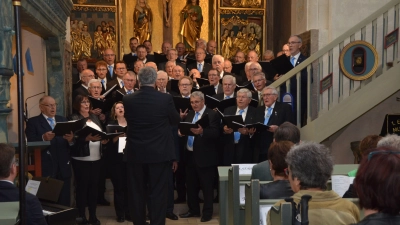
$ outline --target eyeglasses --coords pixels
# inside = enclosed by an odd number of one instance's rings
[[[120,70],[123,71],[121,70],[126,70],[126,68],[116,68],[116,70]]]
[[[50,108],[54,108],[58,105],[56,104],[41,104],[44,106]]]
[[[381,154],[400,154],[400,151],[372,151],[374,152],[370,152],[368,155],[368,161],[370,161],[370,160],[374,155]]]
[[[191,85],[192,84],[180,84],[180,86],[187,87]]]
[[[103,56],[108,57],[112,57],[116,55],[114,54],[106,54]]]
[[[106,71],[108,69],[104,68],[99,69],[101,68],[95,70],[100,71]]]
[[[191,104],[196,104],[196,105],[202,102],[203,101],[190,101]]]
[[[90,104],[90,101],[82,101],[81,104]]]
[[[287,176],[289,176],[289,169],[287,168],[285,168],[284,171]]]
[[[88,88],[95,89],[102,89],[102,87],[100,86],[92,86]]]
[[[286,44],[290,45],[294,45],[295,44],[302,43],[300,42],[289,42]]]
[[[254,80],[253,83],[256,83],[264,81],[266,79],[257,79],[259,80]]]

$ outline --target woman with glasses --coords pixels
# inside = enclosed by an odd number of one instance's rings
[[[290,184],[288,180],[287,169],[287,164],[285,161],[286,156],[290,149],[294,144],[289,141],[281,141],[279,142],[273,142],[270,147],[268,151],[268,159],[270,167],[270,171],[273,178],[273,182],[265,184],[260,184],[260,199],[283,199],[292,196],[294,193],[291,188]]]
[[[359,197],[360,205],[364,210],[365,217],[358,225],[370,224],[377,225],[385,224],[386,225],[395,225],[400,224],[400,151],[391,147],[379,147],[363,157],[360,164],[356,177],[354,181],[354,186]]]
[[[295,193],[292,198],[296,205],[300,202],[302,196],[307,195],[312,196],[308,203],[308,217],[310,225],[346,225],[356,223],[360,220],[360,214],[356,205],[348,200],[343,199],[331,190],[327,191],[327,183],[331,176],[333,171],[333,160],[329,149],[323,145],[311,142],[304,142],[291,148],[286,157],[286,161],[288,165],[287,172],[289,181],[292,189]],[[295,214],[295,219],[301,222],[300,211]],[[285,200],[282,200],[274,205],[279,206]],[[269,212],[268,215],[268,224],[271,224]]]
[[[111,181],[113,185],[114,191],[114,205],[117,217],[117,222],[123,223],[125,219],[131,221],[128,205],[127,189],[127,185],[126,180],[127,180],[125,163],[123,162],[123,158],[124,154],[118,153],[119,145],[119,137],[125,137],[125,133],[112,139],[107,145],[107,150],[103,153],[103,157],[107,159],[107,163],[109,167],[111,177]],[[122,102],[118,100],[113,106],[111,110],[111,114],[110,119],[108,125],[118,125],[123,127],[127,127],[127,122],[124,116],[124,106]],[[112,133],[117,133],[117,130],[111,130]]]
[[[97,219],[96,212],[97,196],[100,166],[101,166],[100,162],[102,145],[107,144],[108,140],[101,140],[101,136],[89,134],[85,137],[80,137],[76,138],[75,144],[71,147],[72,165],[74,171],[76,190],[76,205],[78,209],[79,216],[77,219],[77,224],[93,224],[100,225],[100,221]],[[71,120],[78,120],[83,118],[87,118],[86,125],[91,127],[99,131],[103,130],[101,122],[96,115],[90,113],[91,105],[87,96],[77,95],[73,103],[73,107],[78,113],[73,114],[68,118]],[[88,206],[89,212],[89,222],[86,218],[85,211],[85,206]]]

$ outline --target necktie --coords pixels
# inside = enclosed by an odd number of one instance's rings
[[[132,91],[130,90],[125,93],[129,94],[132,94]]]
[[[214,86],[214,88],[217,95],[217,86]]]
[[[108,67],[109,72],[111,77],[113,76],[113,68],[110,64]]]
[[[230,96],[226,96],[225,99],[230,99]]]
[[[188,141],[187,143],[189,147],[193,147],[194,137],[195,136],[188,136]],[[198,118],[200,114],[199,112],[196,112],[195,116],[192,122],[193,123],[197,122]]]
[[[120,81],[121,86],[124,87],[124,82],[122,81]]]
[[[46,119],[48,120],[50,125],[52,129],[53,130],[55,126],[54,119],[49,117]]]
[[[234,139],[235,143],[239,143],[238,142],[240,139],[240,133],[238,132],[234,132]],[[241,109],[239,111],[239,115],[242,115],[244,111],[245,110]]]
[[[264,121],[264,125],[267,125],[269,121],[270,117],[272,113],[272,108],[270,107],[269,109],[268,107],[267,114]]]
[[[198,71],[201,72],[202,72],[202,64],[200,62],[198,65]]]
[[[105,89],[105,83],[104,79],[101,79],[101,83],[103,88]]]
[[[295,57],[291,57],[291,59],[290,60],[292,65],[295,66]]]

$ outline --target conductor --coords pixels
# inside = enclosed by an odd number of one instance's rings
[[[174,105],[172,96],[158,92],[155,88],[155,83],[157,76],[156,72],[153,68],[145,67],[138,72],[138,77],[140,89],[132,94],[124,96],[123,101],[125,109],[125,117],[127,121],[127,137],[126,147],[124,153],[127,159],[128,193],[129,200],[132,218],[135,225],[146,225],[146,196],[149,196],[150,224],[164,225],[167,205],[168,183],[168,170],[172,170],[172,162],[175,158],[173,138],[171,131],[171,125],[176,125],[180,122],[180,117]]]

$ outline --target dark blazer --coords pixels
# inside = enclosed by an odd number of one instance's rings
[[[42,165],[42,176],[45,177],[50,176],[55,178],[59,173],[63,179],[70,178],[71,176],[71,167],[69,162],[70,158],[69,151],[69,145],[68,141],[61,136],[56,136],[50,141],[51,145],[43,151],[41,155]],[[28,142],[43,141],[42,135],[48,131],[52,131],[51,127],[45,118],[42,114],[31,118],[27,121],[25,132]],[[56,122],[65,122],[68,120],[64,117],[56,115],[55,118]]]
[[[102,90],[101,94],[103,94],[110,88],[108,84],[113,81],[111,80],[106,77],[105,78],[106,82],[106,86],[104,87],[102,84]],[[97,79],[100,79],[100,83],[101,81],[101,79],[99,78]]]
[[[89,94],[88,90],[81,85],[79,85],[79,87],[74,90],[73,93],[73,99],[71,100],[75,101],[74,100],[77,95],[81,95],[85,96],[89,95]]]
[[[132,53],[128,53],[130,54],[126,54],[123,56],[123,60],[127,66],[127,69],[131,71],[135,70],[134,69],[134,64],[138,59],[138,57],[136,56],[132,56]],[[146,62],[154,62],[154,55],[147,55],[146,58],[147,59]]]
[[[204,78],[208,79],[208,73],[211,68],[212,70],[212,68],[211,64],[210,64],[203,62],[203,67],[202,72],[204,73],[201,73],[201,77]],[[197,69],[197,62],[195,63],[193,63],[189,65],[187,65],[187,70],[189,71],[193,69]]]
[[[217,90],[217,94],[223,93],[223,90],[221,82],[218,86]]]
[[[71,146],[71,156],[74,157],[85,157],[90,155],[89,142],[90,141],[85,141],[86,137],[77,137],[73,146]],[[102,124],[96,115],[92,114],[89,114],[89,119],[91,119],[94,123],[100,127],[103,132],[104,128]],[[78,113],[74,113],[67,118],[70,120],[79,120],[85,117]],[[101,146],[101,152],[102,150],[102,144]]]
[[[196,166],[200,167],[204,167],[217,166],[218,162],[217,142],[220,134],[219,130],[220,118],[216,112],[208,108],[206,108],[202,116],[208,114],[209,118],[209,122],[210,122],[208,127],[203,129],[203,135],[196,135],[194,139],[193,146],[193,158]],[[187,122],[192,122],[195,115],[195,113],[192,109],[188,114],[184,121]],[[182,136],[182,142],[186,148],[187,140],[187,136]]]
[[[251,180],[253,179],[257,179],[260,181],[273,181],[273,178],[269,169],[270,169],[270,165],[268,160],[261,162],[256,165],[253,166],[251,176]]]
[[[43,210],[40,202],[37,197],[27,192],[26,193],[26,217],[27,225],[47,225],[46,221],[43,214]],[[14,202],[19,201],[19,189],[14,185],[6,181],[0,181],[0,202]]]
[[[118,148],[119,144],[118,141],[114,143],[113,140],[109,140],[108,144],[107,142],[107,147],[105,151],[103,152],[103,156],[108,160],[106,161],[110,164],[114,164],[121,163],[123,162],[123,154],[119,153],[118,152]],[[117,120],[110,120],[108,124],[109,125],[119,125]]]
[[[291,188],[291,186],[288,180],[279,180],[269,183],[260,185],[260,199],[282,199],[287,198],[293,195],[294,193]]]
[[[170,161],[176,158],[174,148],[174,144],[171,129],[171,125],[176,125],[180,122],[180,117],[174,106],[173,100],[171,95],[167,95],[159,92],[152,87],[147,86],[143,86],[133,94],[124,96],[123,100],[125,111],[125,116],[128,124],[127,137],[125,152],[128,162],[141,163],[154,163]]]
[[[285,103],[275,102],[275,105],[267,125],[276,125],[278,126],[287,121],[288,122],[294,123],[291,106]],[[268,131],[264,131],[254,135],[256,139],[256,151],[260,154],[267,154],[269,147],[273,140],[274,133]],[[261,106],[257,108],[256,115],[256,122],[264,123],[265,117],[265,106]]]
[[[252,163],[254,147],[254,140],[248,135],[240,135],[239,143],[235,144],[234,139],[234,133],[229,134],[223,134],[224,150],[224,165],[229,165],[233,163]],[[256,108],[249,106],[248,107],[246,115],[244,122],[246,124],[251,124],[256,122],[255,119]],[[236,115],[237,110],[237,106],[233,106],[225,109],[224,111],[224,115]]]

